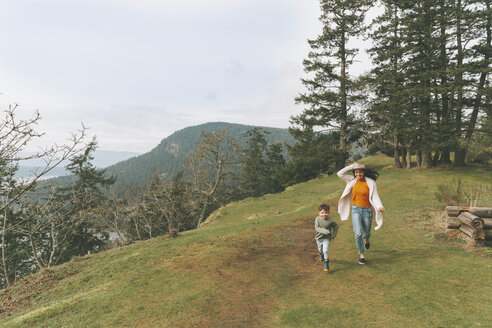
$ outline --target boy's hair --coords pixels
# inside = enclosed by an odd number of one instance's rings
[[[318,206],[318,211],[325,210],[327,212],[331,211],[330,210],[330,206],[328,204],[324,203]]]

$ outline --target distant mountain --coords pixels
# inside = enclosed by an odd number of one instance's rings
[[[96,150],[93,155],[94,157],[92,164],[98,168],[104,168],[117,163],[142,154],[140,153],[121,151]],[[23,161],[21,165],[16,173],[16,177],[28,177],[33,175],[33,172],[39,171],[39,168],[43,167],[44,163],[41,159],[33,159],[31,160]],[[44,178],[51,178],[59,176],[66,175],[69,173],[65,168],[69,161],[66,161],[48,173]],[[31,155],[29,152],[23,155]]]
[[[138,156],[142,153],[129,152],[125,151],[118,151],[96,150],[94,153],[94,159],[92,163],[95,167],[104,168],[129,159]]]
[[[34,176],[37,172],[41,172],[42,167],[40,166],[19,166],[18,170],[15,173],[15,177],[18,178],[28,178]],[[54,178],[60,176],[67,175],[68,171],[62,166],[57,166],[49,172],[43,176],[43,179],[47,179]]]
[[[229,126],[229,135],[233,137],[244,147],[246,146],[246,140],[243,136],[244,133],[254,128],[255,126],[236,124],[221,122],[214,122],[185,128],[174,133],[160,142],[160,144],[149,152],[126,160],[110,166],[106,168],[107,172],[113,174],[117,174],[117,180],[114,186],[115,189],[120,190],[125,186],[144,186],[150,182],[154,173],[157,173],[161,175],[171,177],[178,173],[182,168],[182,163],[190,157],[200,140],[200,135],[203,131],[207,132],[218,131],[222,131]],[[287,129],[264,127],[259,127],[271,133],[264,136],[269,144],[278,143],[294,144],[295,140],[290,134]],[[284,155],[287,155],[287,153],[284,146]]]

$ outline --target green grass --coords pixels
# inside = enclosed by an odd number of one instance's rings
[[[358,265],[351,221],[340,222],[336,209],[337,200],[345,185],[335,175],[289,187],[285,192],[232,203],[216,211],[199,230],[185,232],[175,239],[161,237],[102,253],[79,258],[61,266],[40,272],[19,282],[10,289],[0,292],[0,327],[329,327],[486,327],[492,320],[492,274],[492,258],[490,250],[467,250],[462,242],[442,239],[444,214],[442,205],[435,200],[436,185],[461,177],[466,182],[492,186],[492,175],[490,171],[479,169],[398,170],[386,168],[392,160],[381,155],[362,161],[381,168],[378,189],[386,209],[383,228],[373,233],[366,267]],[[340,223],[339,235],[330,247],[332,273],[325,274],[319,261],[314,239],[313,223],[317,205],[328,201],[332,206],[332,217]],[[482,202],[492,207],[492,195],[486,195]]]

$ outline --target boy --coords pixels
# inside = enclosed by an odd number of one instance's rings
[[[331,240],[335,238],[338,230],[338,224],[334,220],[329,217],[330,210],[330,206],[326,204],[322,204],[318,206],[318,215],[315,220],[315,230],[316,232],[315,237],[318,247],[320,254],[320,259],[323,263],[324,260],[324,271],[329,273],[329,257],[328,248]]]

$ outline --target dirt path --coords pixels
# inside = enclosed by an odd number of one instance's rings
[[[312,219],[299,218],[299,223],[295,225],[284,226],[254,230],[233,236],[222,242],[215,243],[214,248],[219,249],[225,247],[220,258],[205,258],[188,265],[187,269],[199,274],[203,283],[214,284],[218,294],[208,305],[200,304],[200,312],[203,317],[199,321],[201,327],[268,327],[274,319],[278,305],[277,298],[294,285],[318,278],[320,273],[324,274],[316,249]]]

